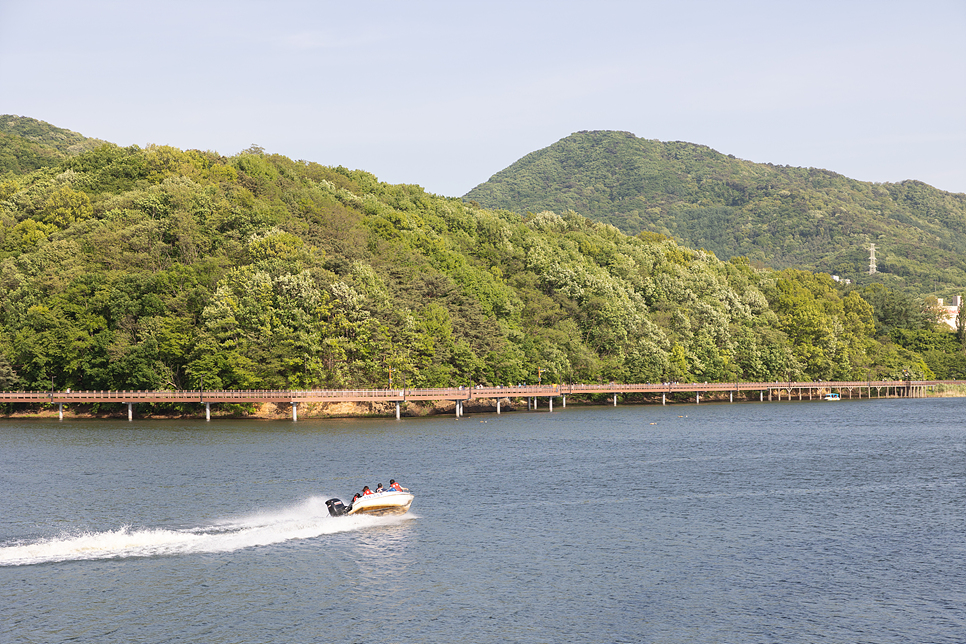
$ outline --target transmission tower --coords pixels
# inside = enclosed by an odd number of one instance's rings
[[[870,247],[870,255],[869,274],[872,275],[877,272],[875,252],[875,244],[871,242]]]

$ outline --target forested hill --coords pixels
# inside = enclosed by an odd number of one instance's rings
[[[105,141],[86,137],[76,132],[56,127],[33,118],[13,115],[0,115],[0,175],[8,172],[19,173],[37,169],[66,158],[103,145]]]
[[[913,293],[933,293],[943,298],[966,291],[966,194],[944,192],[917,181],[878,184],[853,180],[826,170],[753,163],[696,144],[643,139],[626,132],[596,131],[577,133],[526,156],[469,192],[465,197],[489,208],[500,208],[522,213],[549,210],[560,213],[571,210],[595,220],[611,224],[630,235],[648,231],[670,236],[687,246],[712,251],[722,260],[741,255],[775,268],[794,267],[819,270],[869,283],[881,283]],[[876,243],[879,275],[869,278],[869,243]]]
[[[367,172],[289,159],[254,147],[234,156],[162,146],[104,146],[52,160],[41,168],[0,173],[0,388],[41,390],[193,388],[342,388],[387,386],[391,370],[396,386],[440,386],[534,382],[540,368],[544,382],[627,382],[893,378],[966,373],[962,346],[954,334],[931,331],[930,307],[888,289],[843,290],[826,274],[758,269],[742,258],[727,262],[658,237],[633,237],[575,214],[541,213],[524,217],[429,194],[416,185],[386,185]],[[25,144],[26,138],[8,131],[0,155]]]

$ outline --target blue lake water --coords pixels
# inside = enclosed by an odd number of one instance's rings
[[[966,399],[895,400],[593,407],[421,419],[258,421],[0,421],[0,642],[426,642],[694,642],[963,643],[966,637]],[[323,501],[395,478],[417,495],[410,516],[391,518],[329,518]]]

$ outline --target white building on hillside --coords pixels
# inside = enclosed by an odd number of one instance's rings
[[[938,306],[946,312],[942,317],[941,322],[945,323],[954,330],[956,330],[957,324],[957,319],[962,302],[962,296],[953,296],[949,305],[944,304],[944,300],[942,298],[938,298]]]

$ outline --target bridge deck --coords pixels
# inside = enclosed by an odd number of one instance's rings
[[[0,402],[33,403],[253,403],[275,402],[282,403],[379,402],[399,402],[409,400],[463,400],[538,397],[556,397],[577,395],[647,393],[655,394],[764,391],[790,392],[896,388],[905,390],[931,387],[941,384],[966,384],[964,380],[920,381],[865,381],[792,382],[679,383],[538,385],[495,387],[491,386],[444,388],[348,390],[225,390],[87,391],[0,392]]]

